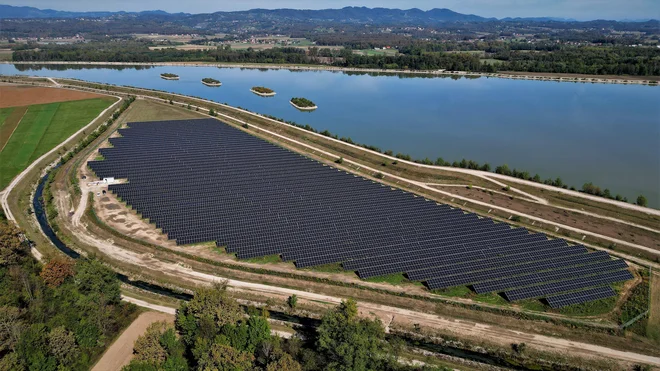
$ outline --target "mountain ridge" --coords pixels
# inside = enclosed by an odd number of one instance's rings
[[[587,22],[568,18],[554,17],[507,17],[503,18],[487,17],[471,14],[464,14],[445,8],[435,8],[428,10],[422,10],[417,8],[403,9],[377,7],[373,8],[355,6],[333,9],[294,9],[290,8],[270,9],[259,8],[239,11],[220,11],[208,13],[171,13],[161,10],[150,10],[137,12],[117,11],[101,11],[79,12],[42,9],[26,6],[16,6],[0,4],[0,19],[38,19],[61,18],[105,18],[118,16],[151,17],[180,17],[191,18],[208,16],[227,17],[234,15],[253,15],[257,17],[266,18],[277,16],[285,19],[302,20],[312,19],[326,21],[350,22],[397,23],[415,21],[423,25],[446,22],[487,22],[491,21],[514,22]],[[642,22],[642,20],[617,20],[621,22]]]

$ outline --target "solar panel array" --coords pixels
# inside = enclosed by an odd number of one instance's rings
[[[426,282],[431,290],[471,284],[478,293],[503,292],[511,300],[541,297],[556,297],[557,304],[591,296],[587,295],[564,298],[560,293],[581,290],[631,278],[624,261],[614,260],[605,252],[588,252],[584,246],[570,246],[562,239],[549,240],[544,234],[534,233],[454,208],[328,166],[272,144],[212,119],[130,123],[128,128],[118,130],[122,137],[110,138],[111,148],[100,149],[104,161],[89,161],[89,166],[100,177],[126,178],[128,182],[110,185],[109,189],[178,244],[188,244],[212,241],[243,259],[277,254],[301,268],[337,263],[365,278],[404,272],[409,279]]]

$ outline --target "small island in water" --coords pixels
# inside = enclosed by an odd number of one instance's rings
[[[179,76],[175,74],[169,73],[163,73],[159,76],[162,78],[168,80],[179,80]]]
[[[251,92],[252,92],[260,96],[269,97],[276,95],[276,94],[272,89],[261,86],[256,86],[251,88]]]
[[[204,78],[201,80],[204,85],[214,87],[218,87],[222,85],[222,83],[218,80],[211,78]]]
[[[291,105],[300,110],[309,111],[314,110],[318,108],[315,103],[305,98],[295,97],[290,100]]]

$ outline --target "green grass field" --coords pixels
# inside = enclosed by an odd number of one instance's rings
[[[4,125],[5,121],[14,109],[16,107],[11,107],[7,108],[1,108],[0,111],[0,128]]]
[[[14,177],[35,160],[50,150],[87,124],[106,108],[112,104],[114,100],[102,98],[36,105],[30,106],[4,148],[0,153],[0,189],[4,189]],[[0,119],[4,122],[5,118],[3,108]]]

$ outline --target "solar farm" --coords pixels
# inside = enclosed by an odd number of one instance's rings
[[[129,123],[128,128],[118,130],[122,136],[108,139],[113,147],[98,150],[105,160],[87,163],[99,178],[128,179],[125,183],[110,185],[108,189],[178,244],[182,245],[213,241],[241,259],[278,255],[285,261],[293,261],[298,268],[340,263],[345,270],[355,271],[361,279],[402,273],[410,280],[423,282],[431,290],[467,285],[477,293],[498,293],[510,301],[541,299],[554,308],[616,296],[611,284],[633,279],[626,263],[601,251],[590,252],[582,245],[570,245],[562,239],[550,239],[542,233],[534,233],[454,208],[318,162],[275,145],[213,119]]]

